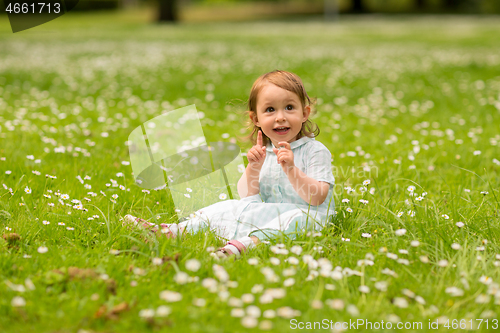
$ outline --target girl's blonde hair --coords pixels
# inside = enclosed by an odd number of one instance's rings
[[[310,98],[306,92],[301,79],[295,74],[290,72],[279,70],[274,70],[274,71],[261,75],[254,83],[251,89],[247,105],[247,109],[246,113],[249,120],[247,124],[252,133],[246,138],[251,140],[253,145],[256,145],[257,135],[260,128],[251,121],[250,114],[254,114],[257,115],[257,108],[256,110],[258,94],[266,84],[271,83],[281,88],[294,93],[299,97],[303,109],[307,106],[311,106],[311,117],[315,112],[313,108],[315,101]],[[301,125],[303,126],[295,139],[299,139],[305,136],[310,137],[315,137],[319,135],[320,131],[317,125],[309,119]],[[263,133],[263,143],[265,146],[269,142],[269,138]]]

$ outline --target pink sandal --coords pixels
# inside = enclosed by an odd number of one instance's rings
[[[250,237],[244,237],[239,240],[230,240],[224,247],[220,248],[214,253],[215,257],[220,258],[225,258],[234,255],[239,258],[241,254],[252,248],[256,246],[253,241]]]

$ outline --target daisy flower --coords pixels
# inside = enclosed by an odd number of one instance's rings
[[[27,194],[31,194],[32,191],[31,190],[27,185],[24,190]]]
[[[437,265],[441,267],[445,267],[448,266],[448,261],[445,259],[441,259],[443,260],[438,261]]]
[[[48,250],[48,248],[43,246],[40,246],[37,250],[38,252],[42,254],[47,252]]]
[[[395,297],[393,302],[395,306],[399,307],[400,308],[406,308],[408,307],[408,303],[406,299],[401,297]]]
[[[370,292],[370,288],[368,286],[364,285],[363,285],[359,287],[359,291],[363,293],[368,293]]]
[[[406,233],[406,229],[399,229],[395,231],[395,234],[398,236],[402,236]]]

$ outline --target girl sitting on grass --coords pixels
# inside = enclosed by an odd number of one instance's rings
[[[319,133],[319,128],[309,120],[312,104],[299,77],[291,72],[276,70],[259,77],[253,84],[248,102],[249,125],[253,128],[250,136],[254,145],[247,154],[248,164],[237,185],[238,193],[241,199],[222,201],[197,211],[194,218],[175,224],[161,224],[161,232],[170,237],[176,237],[185,231],[194,233],[208,226],[217,236],[231,240],[214,254],[218,257],[233,255],[238,256],[262,241],[274,238],[283,233],[295,238],[296,233],[308,230],[321,230],[327,219],[334,211],[334,203],[332,199],[334,180],[331,170],[331,152],[322,144],[314,139]],[[142,219],[127,215],[124,219],[126,223],[138,224],[148,228],[156,226]]]

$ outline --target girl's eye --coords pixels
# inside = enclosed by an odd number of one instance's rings
[[[275,110],[271,107],[269,107],[264,111],[269,112],[271,112]]]
[[[286,109],[288,110],[292,110],[293,108],[293,106],[291,105],[287,105]]]

